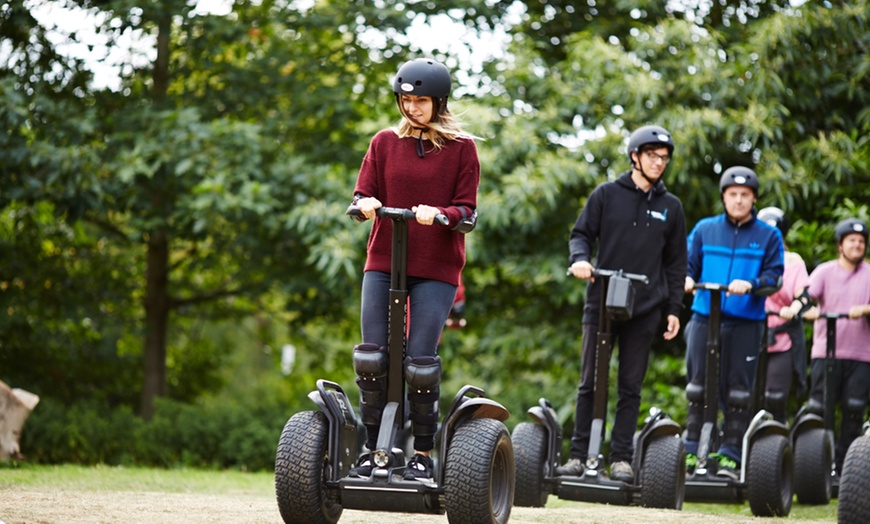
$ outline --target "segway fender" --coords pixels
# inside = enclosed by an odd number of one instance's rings
[[[503,422],[509,418],[510,414],[506,408],[496,401],[486,398],[475,398],[469,399],[459,405],[454,415],[458,418],[461,414],[468,414],[467,418],[489,418],[498,420]]]
[[[335,457],[329,462],[333,472],[333,478],[342,478],[346,476],[352,466],[358,451],[358,443],[357,436],[358,424],[350,401],[340,386],[336,383],[320,379],[317,382],[317,390],[311,392],[308,396],[321,410],[326,416],[329,426],[329,436],[328,449],[329,457]]]
[[[791,432],[791,440],[793,441],[800,433],[813,428],[825,428],[825,422],[823,417],[814,413],[803,411],[805,412],[799,414],[793,425]]]

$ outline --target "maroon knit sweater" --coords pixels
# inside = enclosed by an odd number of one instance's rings
[[[424,158],[419,158],[416,151],[417,138],[400,139],[392,129],[385,129],[377,133],[372,139],[361,166],[354,194],[377,198],[385,207],[406,208],[422,205],[438,207],[449,219],[448,227],[439,225],[423,226],[412,220],[409,224],[408,257],[408,276],[437,280],[458,285],[461,271],[465,263],[465,236],[452,230],[462,218],[461,206],[465,208],[467,217],[476,208],[480,169],[476,147],[472,139],[460,139],[447,142],[441,150],[436,150],[429,141],[424,140],[426,150]],[[392,223],[390,219],[376,218],[368,240],[365,269],[389,273],[391,269]]]

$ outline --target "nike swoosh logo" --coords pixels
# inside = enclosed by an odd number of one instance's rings
[[[757,356],[747,356],[746,358],[746,362],[751,362],[755,360],[756,360]]]

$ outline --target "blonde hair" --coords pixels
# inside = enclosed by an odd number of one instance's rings
[[[465,131],[462,128],[462,123],[450,112],[449,108],[445,108],[444,112],[438,115],[437,121],[432,121],[427,124],[427,128],[430,140],[435,149],[441,150],[447,141],[460,139],[461,138],[481,140],[483,139]],[[394,128],[396,133],[399,138],[406,138],[410,137],[417,138],[421,132],[420,128],[415,128],[411,121],[405,117],[400,105],[400,110],[403,116]]]

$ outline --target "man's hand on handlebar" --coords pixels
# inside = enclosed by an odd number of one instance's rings
[[[744,295],[750,293],[752,290],[752,283],[748,281],[739,279],[734,279],[728,286],[728,294],[739,295]]]
[[[594,279],[592,275],[593,267],[588,261],[577,261],[570,266],[570,270],[573,275],[577,278],[587,280],[592,280],[594,283]]]

